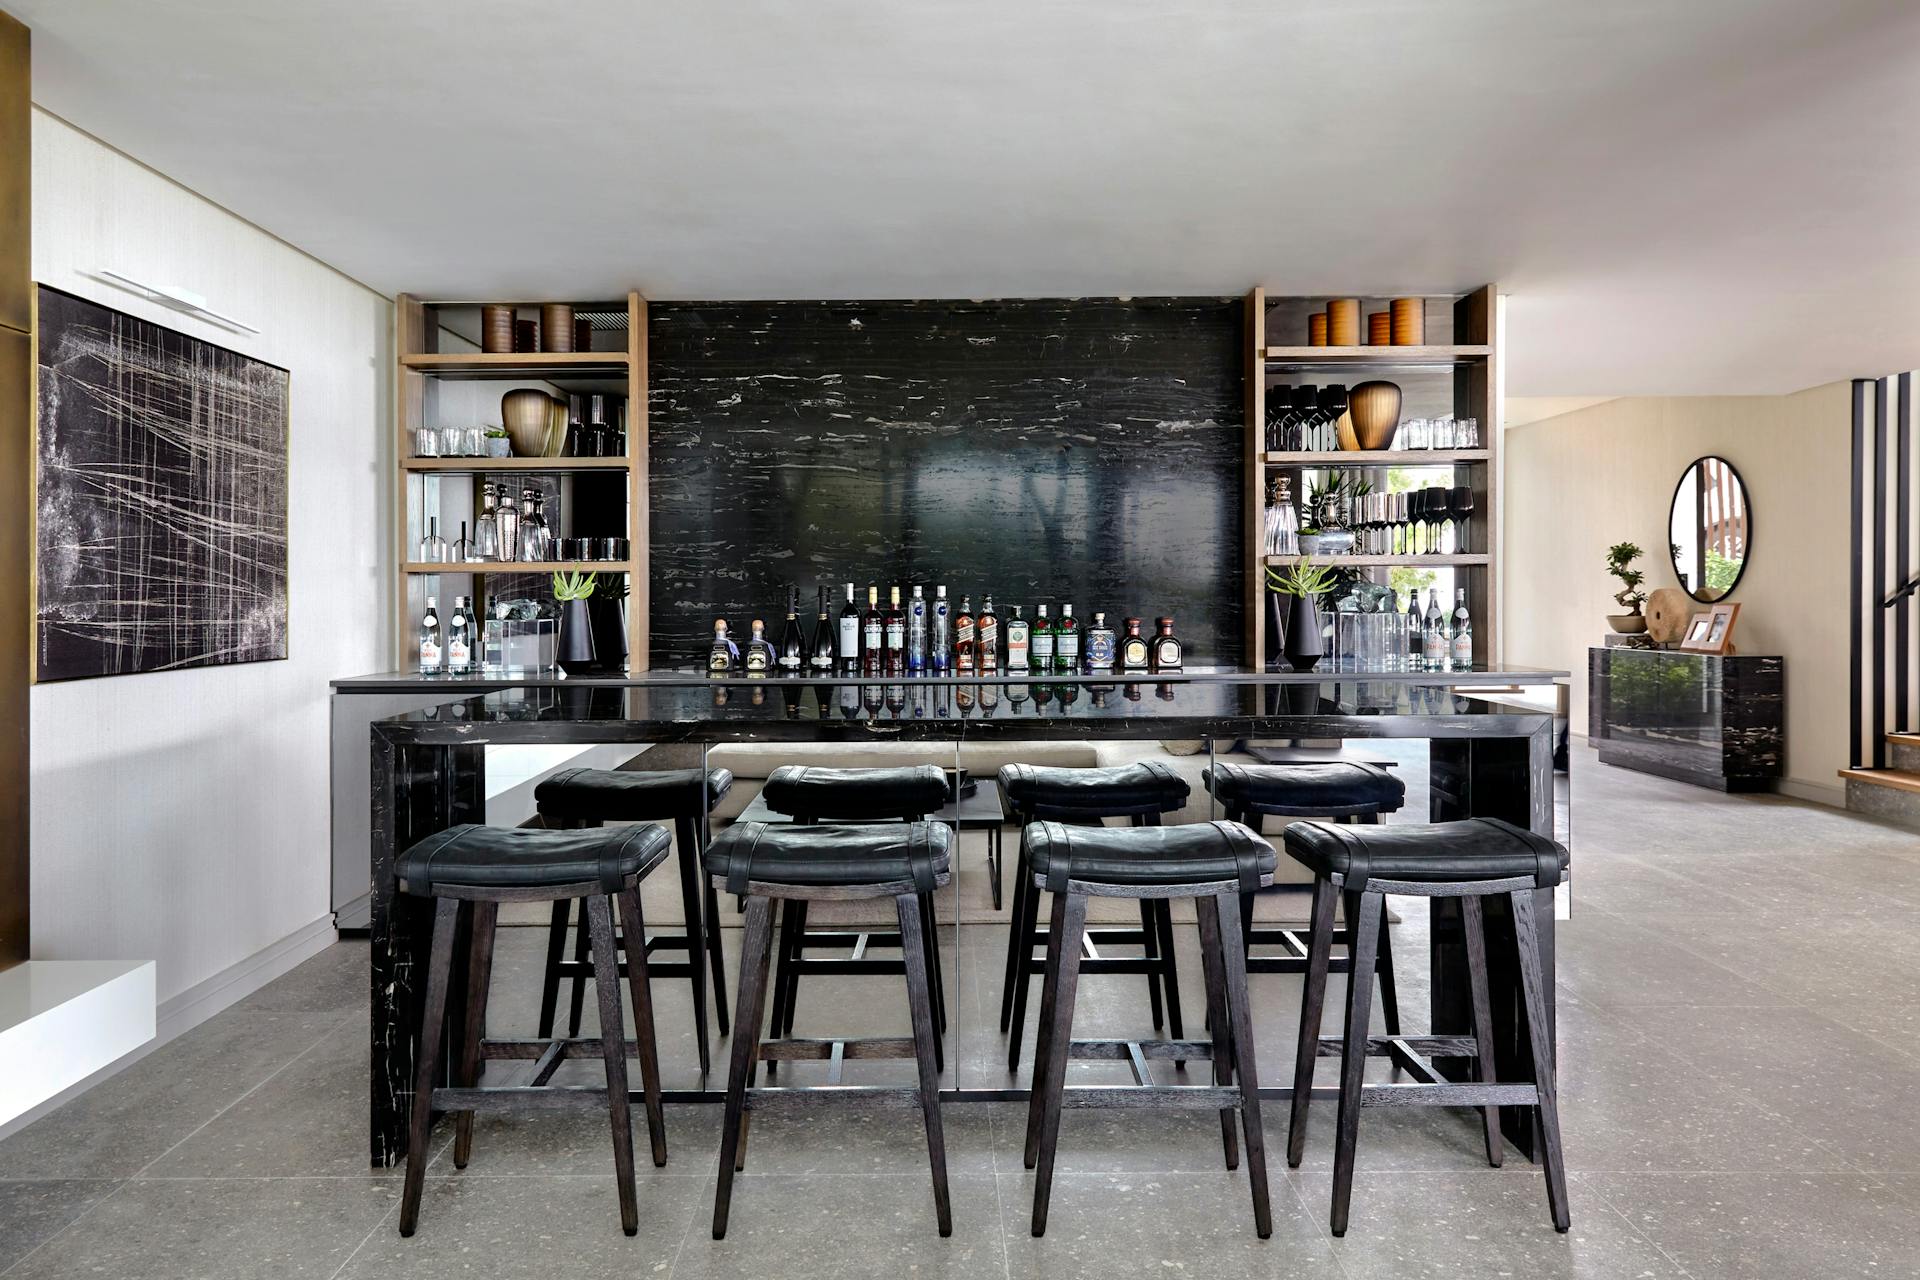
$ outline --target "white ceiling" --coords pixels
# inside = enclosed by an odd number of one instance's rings
[[[0,0],[35,30],[35,99],[48,109],[376,288],[438,296],[594,296],[636,287],[655,299],[1230,294],[1259,282],[1282,293],[1445,292],[1496,280],[1509,295],[1509,393],[1530,396],[1776,392],[1920,364],[1920,3],[1907,0],[796,0],[763,3],[479,0]]]

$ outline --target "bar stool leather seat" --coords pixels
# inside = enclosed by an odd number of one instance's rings
[[[1227,812],[1256,812],[1287,816],[1362,815],[1396,812],[1404,803],[1405,784],[1382,766],[1358,762],[1322,762],[1272,765],[1247,765],[1221,762],[1202,771],[1203,781]]]
[[[952,830],[944,823],[921,821],[854,826],[802,826],[767,823],[735,823],[709,845],[704,861],[708,875],[726,877],[729,892],[741,893],[749,881],[791,886],[852,887],[907,881],[924,882],[927,892],[951,870]]]
[[[1283,835],[1288,854],[1318,876],[1341,876],[1348,892],[1360,892],[1369,881],[1381,880],[1429,883],[1531,878],[1538,889],[1559,885],[1569,865],[1569,850],[1549,838],[1494,818],[1474,818],[1444,823],[1365,826],[1295,823]]]
[[[1001,767],[998,776],[1003,802],[1010,819],[1021,817],[1071,817],[1083,812],[1104,816],[1117,816],[1132,812],[1168,812],[1184,806],[1191,792],[1190,785],[1163,761],[1144,761],[1126,765],[1085,768],[1046,766],[1016,763]]]
[[[948,801],[947,778],[937,766],[928,765],[857,769],[845,769],[783,764],[770,773],[760,792],[767,806],[777,813],[805,820],[846,820],[871,821],[900,818],[916,819],[940,811]]]
[[[1070,881],[1131,886],[1191,885],[1200,883],[1244,880],[1249,891],[1274,874],[1278,859],[1273,847],[1239,823],[1214,821],[1174,826],[1111,828],[1040,822],[1027,829],[1028,857],[1032,875],[1057,893]]]
[[[395,862],[395,874],[404,892],[427,897],[437,889],[471,888],[512,889],[595,883],[606,893],[617,893],[624,882],[649,871],[668,856],[672,842],[669,832],[661,826],[645,825],[603,829],[545,830],[462,824],[429,836],[406,850]]]
[[[571,768],[557,772],[535,786],[535,798],[541,815],[554,819],[629,822],[653,821],[709,812],[729,792],[734,776],[726,769],[692,769],[641,771]],[[706,795],[700,794],[703,773]]]

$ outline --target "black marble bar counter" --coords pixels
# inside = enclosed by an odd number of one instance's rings
[[[335,683],[336,692],[421,689],[422,680],[448,684],[449,701],[372,722],[372,968],[370,1150],[374,1165],[391,1165],[404,1157],[431,910],[394,892],[392,869],[397,852],[447,825],[484,820],[486,747],[530,744],[923,743],[940,752],[967,744],[1063,740],[1200,741],[1209,756],[1245,739],[1421,739],[1429,742],[1430,819],[1495,816],[1549,835],[1554,834],[1554,689],[1567,673],[1522,669],[1473,672],[1349,674],[1200,671],[1131,680],[1109,675],[1015,676],[964,679],[710,678],[697,672],[655,673],[624,679],[478,682],[492,692],[469,691],[441,677],[377,676]],[[1465,950],[1457,904],[1437,902],[1431,907],[1431,1025],[1437,1035],[1469,1030]],[[1497,1062],[1503,1079],[1526,1079],[1528,1058],[1508,920],[1495,899],[1488,906]],[[1018,1098],[1026,1083],[950,1057],[943,1091],[954,1100]],[[1543,890],[1538,906],[1548,990],[1553,978],[1553,893]],[[717,1101],[725,1084],[718,1071],[696,1088],[669,1091],[670,1101]],[[1265,1064],[1263,1095],[1285,1099],[1290,1062]],[[1530,1112],[1510,1108],[1505,1127],[1521,1150],[1531,1150]],[[464,977],[458,973],[448,1012],[456,1035]],[[1538,705],[1510,696],[1517,690],[1545,694]]]

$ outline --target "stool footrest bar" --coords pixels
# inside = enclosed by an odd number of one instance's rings
[[[830,1060],[839,1055],[848,1059],[886,1059],[913,1058],[915,1054],[914,1041],[909,1037],[872,1037],[859,1039],[791,1038],[761,1042],[759,1053],[762,1061],[807,1061]]]
[[[1241,1104],[1241,1092],[1237,1086],[1193,1085],[1110,1085],[1106,1086],[1077,1086],[1065,1088],[1061,1096],[1061,1106],[1068,1109],[1084,1109],[1140,1107],[1219,1110],[1225,1108],[1238,1108]]]
[[[919,1109],[922,1103],[918,1088],[909,1087],[821,1085],[802,1087],[756,1088],[745,1090],[744,1105],[750,1111],[781,1104],[808,1105],[840,1105],[851,1103],[886,1109]]]

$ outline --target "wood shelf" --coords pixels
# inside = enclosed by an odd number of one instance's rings
[[[1422,465],[1439,466],[1491,461],[1491,452],[1486,449],[1451,449],[1447,450],[1399,450],[1369,451],[1347,450],[1287,452],[1266,452],[1262,457],[1268,465],[1303,466],[1352,466]]]
[[[475,473],[499,471],[559,472],[576,471],[624,471],[632,465],[626,456],[533,458],[527,457],[496,458],[462,457],[417,457],[403,460],[402,469],[412,472],[456,472]]]
[[[536,379],[552,376],[576,376],[606,374],[626,379],[631,367],[630,356],[626,352],[597,351],[565,353],[435,353],[402,355],[400,365],[403,369],[450,378]]]
[[[1454,367],[1482,363],[1491,358],[1492,348],[1488,345],[1338,346],[1267,346],[1263,352],[1267,368],[1367,367],[1384,368]]]
[[[1346,565],[1358,567],[1483,567],[1490,564],[1490,557],[1486,552],[1448,555],[1371,555],[1355,554],[1315,555],[1306,557],[1310,564],[1333,566]],[[1263,564],[1276,566],[1294,563],[1296,557],[1267,555],[1262,557]]]
[[[572,573],[578,572],[629,573],[633,565],[627,561],[538,562],[450,562],[408,562],[402,566],[404,572],[411,575],[472,575],[537,574],[553,572]]]

